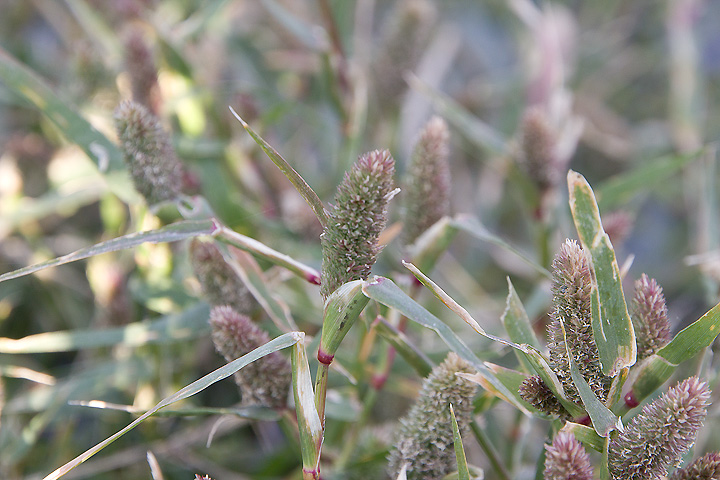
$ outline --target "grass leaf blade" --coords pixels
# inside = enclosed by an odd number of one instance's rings
[[[608,376],[614,376],[624,368],[633,365],[636,360],[636,344],[633,326],[629,315],[622,287],[622,279],[613,248],[608,235],[603,229],[597,204],[593,191],[583,176],[571,170],[568,174],[568,181],[570,205],[576,228],[583,247],[590,255],[593,267],[593,314],[592,323],[594,335],[597,344],[603,373]]]
[[[142,232],[137,232],[81,249],[69,254],[34,265],[26,267],[0,275],[0,282],[28,275],[47,268],[55,267],[101,254],[135,247],[144,243],[151,243],[172,242],[203,235],[211,235],[215,230],[216,226],[213,220],[206,220],[202,221],[180,221],[159,229]]]

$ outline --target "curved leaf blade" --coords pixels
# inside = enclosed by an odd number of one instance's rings
[[[34,265],[26,267],[0,275],[0,282],[25,276],[47,268],[55,267],[101,254],[132,248],[144,243],[174,242],[202,235],[210,235],[217,229],[214,220],[204,220],[202,221],[180,221],[156,230],[133,233],[78,250],[72,253]]]
[[[291,346],[302,340],[303,335],[298,332],[289,332],[278,337],[245,355],[208,374],[162,400],[151,409],[121,430],[64,465],[42,479],[45,480],[54,480],[60,478],[79,465],[84,462],[122,436],[134,428],[161,409],[167,406],[196,394],[213,384],[232,375],[245,366],[271,353]]]
[[[467,361],[488,380],[488,382],[506,398],[512,401],[515,397],[507,389],[461,339],[444,323],[412,299],[388,278],[377,276],[363,284],[363,292],[372,299],[384,305],[397,310],[409,319],[436,332],[440,337],[454,352]],[[528,415],[528,410],[518,402],[513,402],[514,406]]]

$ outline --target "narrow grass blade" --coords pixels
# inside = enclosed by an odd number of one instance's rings
[[[526,254],[511,245],[501,238],[491,233],[480,222],[477,218],[466,214],[461,215],[457,215],[453,220],[452,224],[456,227],[466,232],[483,241],[486,241],[499,247],[511,253],[519,258],[543,276],[550,279],[552,276],[550,272],[533,260]]]
[[[568,181],[570,205],[576,228],[583,247],[590,254],[593,266],[593,304],[593,314],[592,323],[595,340],[597,344],[603,373],[608,376],[616,376],[622,368],[632,366],[636,360],[636,345],[633,327],[628,311],[622,287],[622,279],[611,242],[601,223],[599,210],[592,189],[583,176],[571,170],[568,174]]]
[[[293,387],[303,464],[303,478],[316,478],[319,471],[320,454],[323,438],[323,425],[315,405],[315,397],[304,341],[304,333],[300,333],[298,340],[293,346],[292,357]]]
[[[47,268],[55,267],[101,254],[135,247],[144,243],[174,242],[202,235],[210,235],[216,230],[216,225],[211,219],[202,221],[181,221],[156,230],[134,233],[120,237],[85,248],[76,251],[67,255],[0,275],[0,282],[28,275]]]
[[[636,376],[632,386],[632,395],[635,401],[639,402],[656,392],[674,373],[677,367],[658,355],[653,355],[643,360],[640,365],[640,369]]]
[[[298,17],[284,7],[279,2],[272,0],[260,0],[266,11],[288,32],[292,34],[304,47],[312,51],[319,52],[329,49],[329,44],[325,34],[321,36],[318,33],[318,28],[317,24],[309,24],[304,22]],[[323,29],[321,33],[325,33]]]
[[[157,405],[138,418],[121,430],[48,475],[42,480],[54,480],[60,478],[79,465],[143,422],[149,417],[161,409],[176,402],[192,396],[219,381],[232,375],[245,366],[271,353],[296,344],[302,340],[304,334],[297,332],[290,332],[274,339],[264,345],[212,372],[160,401]]]
[[[698,355],[702,350],[712,344],[720,331],[720,304],[718,304],[696,321],[681,331],[664,347],[655,354],[644,360],[633,383],[632,392],[635,401],[639,402],[651,395],[666,381],[670,378],[680,364]]]
[[[98,182],[93,185],[89,185],[85,188],[66,194],[61,194],[56,191],[51,191],[36,198],[24,197],[19,204],[0,212],[0,238],[4,236],[25,224],[62,212],[63,217],[75,212],[80,208],[96,202],[105,194],[107,189]]]
[[[298,261],[287,255],[277,251],[254,239],[238,233],[221,224],[213,234],[218,240],[229,244],[265,259],[294,273],[305,280],[316,285],[320,285],[320,274],[317,270]]]
[[[154,415],[156,417],[171,417],[204,416],[231,415],[243,418],[262,421],[278,421],[281,417],[280,413],[274,409],[262,406],[255,406],[233,407],[228,408],[206,407],[189,407],[178,409],[165,408]],[[132,414],[144,414],[145,410],[129,405],[116,404],[98,400],[82,401],[71,401],[67,402],[70,405],[91,408],[106,410],[112,410],[126,412]]]
[[[414,75],[410,75],[407,79],[411,87],[430,99],[440,115],[456,128],[469,140],[481,148],[494,155],[502,155],[508,151],[508,143],[501,134],[469,112],[451,98],[427,85]]]
[[[507,277],[508,289],[508,295],[506,301],[506,307],[501,318],[501,320],[511,341],[520,344],[527,344],[540,351],[541,346],[534,332],[528,316],[524,307],[509,277]],[[515,353],[524,369],[528,373],[532,371],[532,368],[525,357],[516,350]]]
[[[362,293],[363,280],[356,280],[342,285],[331,294],[326,301],[325,305],[320,347],[318,351],[318,359],[323,359],[322,363],[330,363],[342,341],[369,301],[368,297]]]
[[[518,344],[487,333],[469,313],[437,285],[414,266],[404,261],[405,266],[413,273],[420,282],[428,288],[449,308],[459,316],[478,333],[492,340],[511,347],[522,354],[525,359],[535,372],[542,377],[545,382],[556,395],[570,413],[574,415],[582,414],[582,409],[566,398],[564,391],[558,379],[538,349],[526,344]]]
[[[294,321],[287,305],[272,294],[265,279],[262,271],[253,257],[247,253],[239,251],[234,254],[230,251],[227,245],[216,244],[226,262],[230,265],[233,270],[243,281],[248,288],[255,299],[272,320],[281,332],[286,332],[290,330],[298,330]]]
[[[168,315],[149,322],[136,322],[121,327],[98,330],[82,330],[47,332],[28,336],[18,339],[0,338],[0,353],[16,354],[62,352],[82,350],[120,345],[135,347],[151,343],[160,343],[183,340],[196,337],[209,330],[208,318],[209,310],[206,304],[198,304],[179,314]]]
[[[536,416],[545,417],[545,415],[520,397],[519,390],[520,384],[528,377],[524,373],[494,364],[485,361],[486,367],[491,370],[497,379],[505,386],[507,390],[513,394],[514,400],[504,398],[482,375],[475,373],[476,374],[458,373],[457,375],[479,385],[488,392],[502,399],[511,404],[516,403],[521,403]]]
[[[571,376],[581,398],[595,430],[602,437],[607,437],[612,430],[622,430],[623,428],[620,418],[611,412],[597,397],[580,372],[572,354],[569,349],[569,343],[567,340],[565,327],[561,319],[560,323],[566,347],[566,353],[569,363]]]
[[[577,440],[581,442],[586,446],[591,448],[599,452],[602,452],[605,444],[605,438],[601,437],[593,428],[572,422],[566,422],[561,430],[571,433],[575,436]]]
[[[70,10],[86,34],[88,38],[93,38],[93,43],[101,46],[104,54],[103,57],[114,63],[121,61],[123,48],[118,38],[118,33],[111,28],[102,18],[96,8],[92,8],[85,0],[73,0],[69,2],[64,2]]]
[[[650,189],[660,187],[664,181],[676,174],[686,165],[701,157],[704,152],[696,152],[691,154],[677,155],[671,155],[645,161],[639,167],[610,178],[601,184],[596,190],[598,204],[603,209],[611,209],[625,205],[640,192],[645,192]]]
[[[677,365],[696,356],[703,349],[711,345],[720,332],[720,302],[699,319],[679,332],[668,344],[657,352],[657,355],[667,360],[670,364]]]
[[[424,352],[414,345],[408,337],[384,319],[379,319],[375,325],[377,333],[387,341],[405,360],[416,372],[422,378],[428,377],[434,365]]]
[[[464,450],[462,439],[452,404],[449,405],[449,406],[453,432],[453,440],[458,472],[458,480],[470,480],[470,473],[468,468],[466,456]]]
[[[411,260],[413,264],[417,265],[422,271],[431,272],[441,255],[446,251],[458,232],[458,227],[452,224],[453,219],[449,217],[443,217],[417,238],[413,245],[409,247],[408,256]]]
[[[365,282],[363,292],[372,299],[384,305],[397,310],[409,319],[436,332],[451,350],[467,361],[488,380],[491,385],[506,398],[512,401],[513,395],[507,389],[461,339],[444,323],[411,298],[389,279],[377,276]],[[521,403],[513,402],[514,406],[528,415],[528,410]]]
[[[248,124],[230,107],[231,112],[255,141],[288,179],[302,196],[314,212],[323,227],[327,225],[328,216],[324,206],[314,190],[308,184],[278,152],[250,128]]]
[[[31,70],[11,56],[7,51],[0,47],[0,81],[10,90],[34,106],[56,126],[61,134],[71,142],[78,145],[96,164],[99,171],[105,173],[110,187],[121,199],[128,203],[136,203],[140,198],[133,186],[124,164],[120,150],[104,135],[97,130],[70,106],[58,97],[48,84]]]

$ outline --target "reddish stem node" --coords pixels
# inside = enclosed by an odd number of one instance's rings
[[[326,353],[321,349],[319,349],[317,354],[317,358],[320,363],[326,365],[330,365],[334,359],[334,355]]]

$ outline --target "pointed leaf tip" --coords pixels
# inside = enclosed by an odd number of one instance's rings
[[[238,113],[234,110],[232,106],[228,106],[229,109],[234,117],[240,122],[243,127],[247,129],[248,128],[248,124],[240,117]]]

